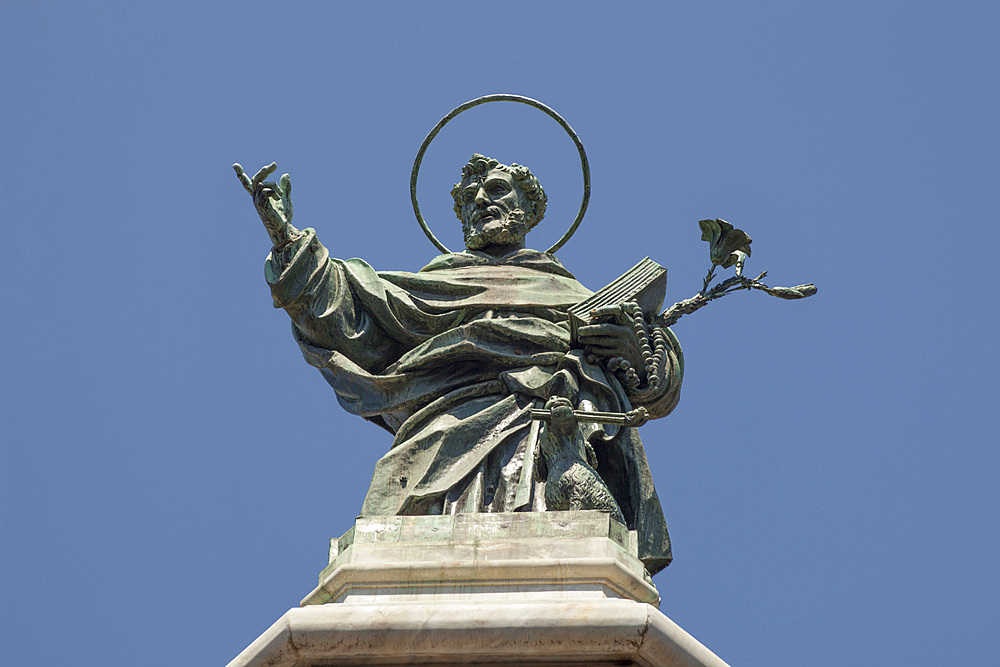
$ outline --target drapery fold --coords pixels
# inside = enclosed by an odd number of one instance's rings
[[[320,370],[346,410],[377,423],[395,435],[390,451],[376,463],[374,478],[362,508],[362,516],[477,511],[500,512],[544,509],[543,482],[536,469],[537,439],[547,437],[544,423],[533,428],[529,411],[554,396],[569,398],[579,408],[622,413],[641,403],[655,416],[664,416],[676,403],[683,371],[680,349],[671,333],[665,382],[653,392],[629,395],[615,376],[571,348],[566,309],[591,295],[551,254],[525,249],[500,258],[472,251],[440,255],[418,273],[376,272],[364,260],[332,258],[310,229],[302,239],[268,258],[264,270],[276,307],[284,308],[292,320],[293,333],[307,362]],[[670,540],[637,429],[587,426],[588,441],[594,445],[598,472],[616,499],[630,528],[639,531],[640,556],[653,573],[670,561]]]

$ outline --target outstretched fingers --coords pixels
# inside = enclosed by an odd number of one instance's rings
[[[248,193],[252,194],[252,182],[245,172],[241,164],[234,162],[233,167],[241,183]]]
[[[290,223],[292,219],[293,208],[290,195],[291,189],[290,175],[286,173],[281,176],[279,185],[282,196],[282,204],[284,211],[286,222]]]
[[[254,176],[251,180],[251,186],[255,187],[261,183],[268,176],[275,171],[277,167],[275,162],[274,162],[261,168]]]

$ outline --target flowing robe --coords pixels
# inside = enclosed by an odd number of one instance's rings
[[[621,412],[643,404],[654,418],[667,415],[677,403],[684,361],[674,335],[667,330],[670,347],[663,383],[655,390],[628,393],[613,374],[587,361],[581,349],[571,349],[567,309],[591,295],[551,254],[525,249],[500,258],[473,251],[440,255],[419,272],[376,272],[362,259],[334,260],[309,228],[304,238],[268,257],[264,272],[276,307],[284,308],[291,318],[293,334],[309,364],[317,368],[333,388],[342,407],[394,433],[392,448],[378,462],[360,516],[544,510],[544,463],[539,454],[539,438],[546,437],[546,424],[530,420],[530,410],[554,396],[568,397],[578,409]],[[639,531],[639,555],[652,574],[666,566],[671,560],[669,535],[636,428],[581,423],[593,453],[592,464],[617,501],[629,528]]]

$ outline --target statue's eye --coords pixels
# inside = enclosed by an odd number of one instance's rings
[[[463,201],[466,203],[471,203],[474,199],[476,195],[475,191],[470,189],[465,191],[462,196]]]
[[[500,183],[497,183],[490,185],[489,190],[491,195],[502,195],[507,193],[508,191],[506,184]]]

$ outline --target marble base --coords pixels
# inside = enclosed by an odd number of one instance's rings
[[[270,666],[299,667],[358,664],[587,664],[591,665],[724,666],[724,662],[657,610],[659,597],[637,556],[637,538],[604,512],[560,512],[410,517],[374,517],[362,519],[342,537],[331,541],[330,564],[321,572],[319,586],[231,662],[230,667]]]

